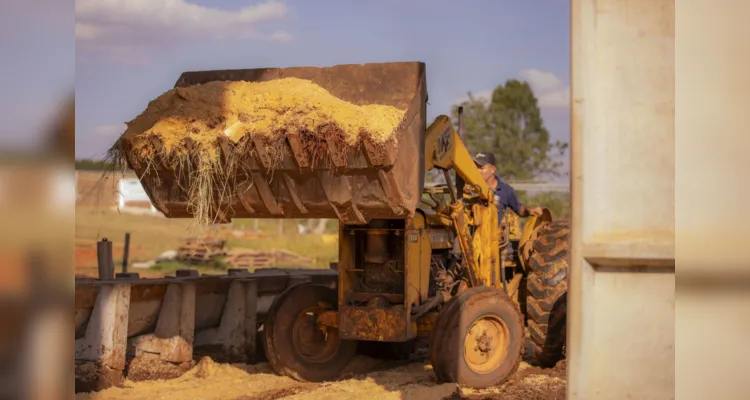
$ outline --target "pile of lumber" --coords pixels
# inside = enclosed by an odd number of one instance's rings
[[[231,252],[224,261],[233,268],[245,268],[251,270],[279,265],[309,266],[313,260],[309,258],[301,256],[293,252],[286,250],[273,249],[267,250],[238,249]]]
[[[182,240],[182,244],[178,248],[176,260],[186,263],[206,263],[211,261],[218,257],[226,255],[226,240],[208,237],[202,238],[187,238]]]

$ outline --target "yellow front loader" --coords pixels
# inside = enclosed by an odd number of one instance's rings
[[[509,216],[501,231],[495,197],[482,178],[447,116],[440,116],[427,127],[425,64],[416,62],[334,66],[327,68],[300,68],[195,72],[183,74],[176,85],[185,86],[220,80],[260,81],[288,77],[308,78],[341,99],[357,104],[386,104],[408,110],[394,142],[380,148],[365,141],[354,151],[340,152],[330,142],[326,160],[312,159],[295,137],[288,137],[287,159],[270,174],[262,147],[248,150],[246,167],[234,183],[242,188],[222,209],[222,218],[335,218],[339,220],[338,290],[314,284],[299,284],[275,298],[263,327],[266,356],[276,372],[303,381],[335,380],[359,347],[383,348],[381,354],[407,352],[420,336],[430,335],[430,361],[439,380],[480,388],[499,385],[518,369],[527,340],[535,358],[544,365],[561,359],[565,340],[565,293],[567,289],[567,223],[552,220],[547,210],[542,218],[529,217],[521,233],[517,219]],[[178,173],[165,165],[149,170],[132,162],[155,206],[168,217],[191,217],[187,200],[175,183]],[[444,171],[447,185],[425,187],[425,173],[433,169]]]

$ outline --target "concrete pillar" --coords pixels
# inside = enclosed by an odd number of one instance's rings
[[[750,25],[747,18],[750,13],[750,1],[730,0],[719,3],[707,0],[676,1],[675,23],[676,99],[676,182],[675,196],[677,200],[676,217],[677,262],[679,271],[677,283],[677,312],[676,395],[677,399],[745,399],[750,391],[750,348],[747,344],[750,325],[750,270],[748,266],[748,244],[750,240],[750,218],[746,210],[750,200],[748,183],[750,137],[747,133],[750,126],[750,78]]]
[[[130,295],[130,285],[124,284],[106,284],[100,286],[88,324],[83,337],[75,341],[76,375],[76,391],[100,390],[107,387],[120,384],[126,361],[126,352]]]
[[[210,353],[218,361],[245,363],[256,360],[256,346],[258,295],[257,281],[252,278],[233,278],[230,284],[220,323],[218,327],[204,330],[196,333],[195,340],[195,347],[207,347],[218,350]]]
[[[191,282],[176,282],[169,284],[162,303],[154,333],[135,337],[130,341],[135,350],[136,356],[151,354],[161,360],[176,363],[192,361],[193,350],[195,315],[195,284]]]
[[[134,337],[128,341],[129,346],[135,355],[128,368],[128,378],[133,381],[157,379],[169,379],[178,377],[188,370],[193,364],[193,344],[194,340],[196,288],[194,282],[176,282],[168,284],[159,313],[154,333]]]
[[[617,0],[572,0],[572,102],[571,106],[572,200],[573,205],[571,273],[568,300],[568,399],[671,399],[675,392],[675,306],[675,282],[674,109],[675,105],[674,0],[625,1]]]

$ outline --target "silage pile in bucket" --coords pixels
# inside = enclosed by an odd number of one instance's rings
[[[383,105],[356,105],[335,97],[323,88],[308,80],[293,78],[285,78],[263,82],[221,81],[172,89],[150,102],[143,113],[127,124],[127,130],[109,152],[109,159],[122,163],[126,152],[140,164],[150,167],[165,163],[180,176],[181,181],[186,182],[190,211],[202,226],[213,222],[217,211],[225,200],[233,195],[234,177],[241,164],[240,160],[251,156],[251,139],[260,139],[276,167],[281,164],[285,153],[285,136],[291,133],[298,133],[305,149],[314,159],[325,156],[325,140],[335,140],[337,146],[355,147],[365,138],[377,146],[397,139],[395,135],[405,115],[405,110]],[[153,138],[158,139],[160,146],[153,146]],[[227,145],[221,150],[220,140]]]

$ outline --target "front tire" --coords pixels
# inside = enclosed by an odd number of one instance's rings
[[[336,328],[319,327],[316,318],[321,312],[336,309],[337,301],[337,294],[335,290],[319,284],[305,283],[290,288],[277,297],[270,308],[264,327],[266,357],[276,373],[287,376],[299,381],[316,382],[330,381],[338,378],[345,367],[356,352],[357,342],[341,339]]]
[[[431,345],[431,355],[434,370],[439,381],[456,383],[460,385],[481,389],[501,384],[517,371],[522,358],[524,339],[523,317],[517,306],[504,292],[489,288],[473,288],[456,297],[445,310],[440,328],[436,323],[436,334]]]

